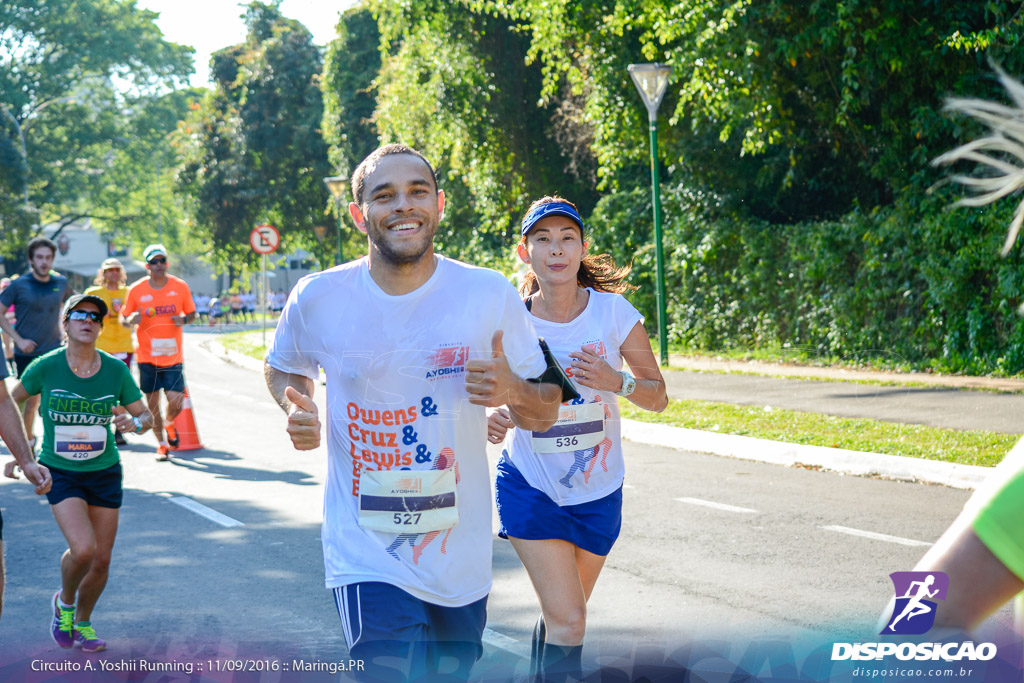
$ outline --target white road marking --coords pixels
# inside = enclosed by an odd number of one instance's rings
[[[482,637],[483,641],[493,646],[521,657],[529,657],[529,652],[528,645],[489,628],[485,628]]]
[[[695,498],[683,497],[685,498],[676,498],[675,500],[696,505],[707,507],[723,511],[742,513],[747,513],[758,514],[757,510],[741,507],[724,504]]]
[[[831,525],[822,527],[823,529],[840,533],[877,540],[900,544],[909,546],[922,547],[932,546],[932,543],[867,531],[840,526]]]
[[[235,394],[235,392],[219,387],[211,386],[203,384],[189,383],[192,387],[206,393],[211,393],[226,396]]]
[[[178,496],[169,498],[170,501],[224,527],[231,527],[244,526],[244,523],[223,514],[190,498]]]

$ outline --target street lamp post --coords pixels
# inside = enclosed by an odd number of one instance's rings
[[[648,111],[651,157],[651,174],[655,239],[657,292],[660,362],[664,366],[668,366],[667,320],[663,244],[661,227],[660,188],[657,147],[657,111],[665,92],[673,68],[669,65],[654,63],[652,64],[632,64],[628,66],[629,73]]]
[[[348,184],[348,178],[340,176],[325,177],[323,180],[331,193],[334,200],[337,217],[338,243],[335,265],[339,265],[342,261],[342,205]]]

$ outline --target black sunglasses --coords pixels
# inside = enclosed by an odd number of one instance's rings
[[[167,259],[163,257],[158,257],[152,259],[147,262],[150,264],[165,264],[167,261]]]
[[[93,322],[102,324],[103,317],[99,312],[76,310],[70,312],[67,317],[68,320],[82,321],[89,320],[93,321]]]

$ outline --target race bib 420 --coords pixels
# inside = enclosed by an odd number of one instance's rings
[[[105,451],[108,432],[106,426],[94,425],[54,425],[54,448],[56,455],[70,460],[79,461],[89,460],[99,456]]]

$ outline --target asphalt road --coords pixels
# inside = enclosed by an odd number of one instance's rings
[[[585,662],[606,664],[617,656],[711,639],[802,638],[873,638],[875,621],[893,593],[887,574],[909,569],[956,515],[969,493],[942,487],[835,475],[626,443],[628,470],[622,536],[609,558],[590,604]],[[199,347],[206,335],[186,335],[186,373],[205,449],[180,454],[170,463],[155,462],[153,437],[136,437],[123,453],[126,495],[109,583],[93,622],[111,648],[91,659],[114,663],[132,659],[207,663],[210,668],[236,660],[330,663],[348,658],[333,603],[323,584],[319,528],[326,463],[324,451],[293,452],[285,434],[283,413],[271,402],[259,373],[222,362]],[[59,583],[57,561],[65,545],[47,507],[24,482],[0,481],[8,586],[0,633],[0,681],[55,680],[30,673],[33,660],[69,667],[87,658],[55,647],[48,635],[50,600]],[[494,588],[489,602],[487,652],[475,671],[480,680],[504,680],[524,671],[530,631],[540,609],[526,575],[508,542],[494,538]],[[223,670],[208,680],[293,680],[285,677],[228,678]],[[301,680],[337,680],[313,672]],[[1005,611],[996,617],[996,628],[1010,617]],[[498,450],[487,452],[493,467]]]

